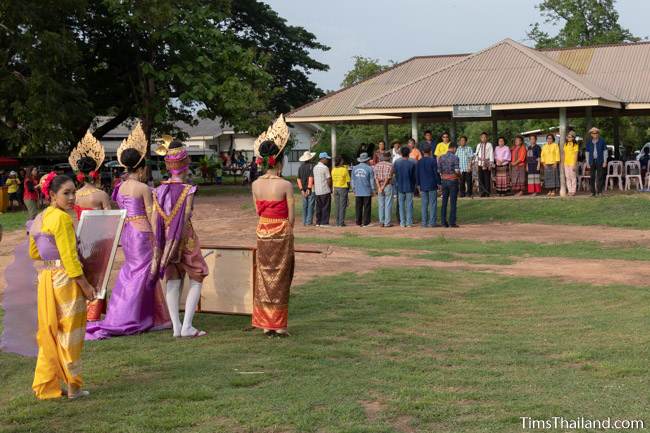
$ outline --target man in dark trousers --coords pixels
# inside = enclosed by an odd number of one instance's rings
[[[441,219],[442,224],[446,227],[451,227],[455,228],[460,227],[456,224],[457,204],[457,200],[459,187],[460,169],[460,164],[459,159],[455,153],[457,148],[455,143],[450,143],[447,153],[440,157],[438,164],[442,187],[442,196]],[[447,218],[447,209],[448,201],[450,201],[451,208],[448,220]]]

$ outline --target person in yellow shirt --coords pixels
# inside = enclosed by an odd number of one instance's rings
[[[548,190],[547,196],[555,196],[560,186],[558,166],[560,161],[560,153],[558,144],[556,143],[554,134],[547,134],[546,138],[547,142],[542,148],[540,161],[544,168],[544,188]]]
[[[566,136],[566,141],[564,145],[564,170],[568,194],[570,196],[575,196],[577,189],[577,175],[576,171],[579,148],[578,144],[575,140],[575,131],[569,131]]]
[[[341,156],[336,156],[335,161],[335,166],[332,170],[331,174],[336,208],[336,226],[345,226],[345,216],[348,203],[348,196],[350,180],[350,174],[347,166]]]
[[[85,336],[86,320],[86,300],[92,300],[97,292],[86,279],[76,250],[76,239],[72,218],[69,214],[75,202],[75,186],[71,179],[63,175],[58,176],[48,175],[41,189],[50,199],[50,206],[37,216],[30,228],[29,253],[32,259],[40,261],[38,281],[38,302],[37,306],[38,326],[37,338],[38,348],[38,355],[32,387],[36,397],[40,399],[60,398],[65,390],[69,399],[85,396],[89,393],[82,389],[81,368],[80,358]],[[62,392],[61,383],[67,387]]]
[[[11,171],[5,183],[8,188],[8,192],[9,206],[7,210],[12,211],[15,203],[17,208],[21,207],[20,206],[20,202],[18,194],[19,184],[20,186],[20,181],[17,177],[17,173],[15,171]]]
[[[448,152],[449,142],[450,144],[450,138],[449,133],[445,132],[444,132],[441,137],[442,141],[437,144],[434,152],[434,156],[439,159],[440,157]]]

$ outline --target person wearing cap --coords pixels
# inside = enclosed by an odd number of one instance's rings
[[[352,171],[351,182],[355,198],[355,204],[356,224],[362,227],[366,227],[370,225],[371,217],[371,201],[375,186],[374,181],[373,170],[367,163],[370,159],[367,153],[363,152],[356,160],[360,163],[353,167]]]
[[[569,131],[566,136],[566,140],[563,148],[564,150],[564,157],[563,168],[565,176],[567,191],[569,196],[575,196],[577,189],[577,176],[576,169],[579,149],[579,145],[575,140],[575,131]]]
[[[305,226],[313,224],[314,209],[315,203],[315,195],[313,190],[314,182],[313,171],[314,165],[311,161],[316,154],[307,150],[300,156],[299,161],[302,163],[298,170],[297,185],[302,195],[303,225]]]
[[[17,174],[15,171],[11,171],[7,179],[6,178],[5,184],[8,188],[8,195],[9,203],[8,210],[12,211],[14,207],[14,202],[17,208],[21,207],[20,206],[20,201],[18,195],[18,189],[20,184],[20,180],[18,180]]]
[[[382,154],[382,160],[376,164],[373,168],[376,189],[377,193],[379,222],[382,227],[391,227],[391,213],[393,197],[393,187],[392,182],[393,174],[392,154],[388,150]]]
[[[345,226],[345,222],[346,210],[348,206],[348,197],[350,182],[350,175],[348,167],[342,156],[337,155],[335,159],[335,166],[331,172],[334,200],[336,207],[336,226],[340,227]]]
[[[605,140],[600,135],[600,130],[594,127],[589,130],[591,138],[586,141],[586,159],[587,167],[591,169],[590,176],[590,184],[592,196],[600,195],[602,192],[604,184],[604,174],[607,163],[607,148]]]
[[[423,157],[416,163],[416,183],[420,189],[421,197],[421,223],[422,227],[436,227],[437,213],[437,190],[439,185],[438,174],[437,159],[432,156],[432,147],[429,143],[424,143],[422,149]]]
[[[456,228],[459,227],[456,223],[457,213],[457,201],[459,185],[460,171],[460,165],[459,158],[455,155],[456,147],[456,143],[450,143],[447,153],[441,156],[438,162],[438,167],[441,179],[442,191],[441,222],[443,226]],[[451,210],[450,208],[449,220],[447,217],[447,210],[448,202],[450,202]]]
[[[319,161],[316,165],[313,170],[314,188],[314,192],[316,196],[316,226],[329,226],[329,221],[331,204],[332,180],[328,164],[331,158],[327,152],[321,152],[319,155]]]

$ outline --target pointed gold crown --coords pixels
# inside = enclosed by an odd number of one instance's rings
[[[287,124],[282,113],[271,126],[266,131],[259,135],[254,144],[254,150],[255,156],[259,156],[259,146],[265,141],[273,141],[279,149],[278,154],[281,152],[286,145],[290,136]]]
[[[162,137],[158,140],[161,142],[157,148],[155,149],[155,153],[161,156],[165,156],[168,154],[169,150],[169,146],[173,140],[173,137],[170,135],[165,135],[167,134],[160,136]]]
[[[99,141],[88,130],[83,138],[79,142],[70,154],[68,160],[74,172],[78,171],[77,161],[84,157],[91,157],[96,163],[96,170],[98,170],[102,164],[105,158],[105,150]]]
[[[121,156],[124,151],[128,149],[135,149],[140,153],[141,157],[136,166],[146,157],[147,149],[147,140],[144,131],[140,122],[139,121],[127,138],[121,143],[117,150],[117,159],[121,166],[127,168],[125,164],[121,161]]]

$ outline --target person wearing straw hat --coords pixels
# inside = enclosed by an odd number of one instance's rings
[[[601,194],[604,186],[604,173],[607,166],[607,148],[605,140],[600,135],[600,130],[593,126],[589,131],[591,139],[586,140],[586,157],[587,167],[591,169],[590,176],[590,184],[592,196],[596,196]]]
[[[316,154],[307,150],[300,156],[299,161],[302,163],[298,171],[297,182],[298,187],[301,192],[302,199],[303,219],[303,225],[305,226],[313,224],[315,201],[315,194],[313,189],[314,183],[314,178],[313,173],[314,165],[311,161]]]
[[[563,169],[565,173],[566,184],[569,197],[570,196],[575,196],[577,189],[577,175],[576,170],[579,147],[578,143],[575,140],[576,135],[574,131],[569,131],[566,136],[564,147],[564,156]]]
[[[315,166],[313,171],[314,177],[314,191],[316,195],[316,227],[329,226],[329,221],[331,205],[332,181],[330,170],[327,164],[328,164],[332,157],[326,152],[321,152],[319,155],[319,163]]]
[[[373,170],[367,163],[370,159],[367,153],[363,152],[356,160],[360,163],[353,167],[352,171],[351,182],[355,196],[356,224],[359,226],[365,227],[370,225],[371,217],[371,201],[375,188]]]

